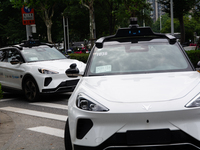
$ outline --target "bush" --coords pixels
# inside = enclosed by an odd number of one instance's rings
[[[0,99],[3,98],[3,93],[1,89],[1,83],[0,85]]]
[[[200,60],[200,50],[189,50],[191,51],[186,51],[187,54],[195,68],[197,67],[198,60],[199,62]]]
[[[89,53],[75,54],[71,53],[73,54],[69,54],[70,58],[72,59],[76,59],[85,63],[86,63],[89,55]]]

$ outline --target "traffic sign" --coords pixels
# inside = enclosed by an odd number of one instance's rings
[[[35,24],[35,22],[34,9],[26,7],[27,6],[23,6],[21,9],[22,15],[22,19],[23,25],[30,25]]]

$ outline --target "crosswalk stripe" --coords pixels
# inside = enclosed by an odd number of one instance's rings
[[[41,102],[38,102],[34,103],[30,103],[28,104],[34,105],[47,107],[54,108],[62,109],[67,110],[68,108],[68,106],[66,105],[57,104],[49,103]]]
[[[49,113],[48,113],[37,111],[25,109],[13,107],[3,107],[1,108],[0,109],[1,110],[9,111],[13,112],[23,114],[34,116],[45,118],[56,120],[62,121],[66,121],[68,117],[64,115],[60,115]]]
[[[0,99],[0,102],[3,102],[13,100],[11,99]]]
[[[45,126],[40,126],[36,127],[26,129],[29,130],[37,132],[46,134],[55,136],[59,137],[64,138],[64,130],[59,129]]]

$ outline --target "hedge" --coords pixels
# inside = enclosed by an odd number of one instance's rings
[[[85,63],[86,63],[89,55],[89,53],[76,54],[72,53],[73,54],[69,54],[71,60],[72,59],[76,59]]]
[[[189,50],[191,51],[186,51],[187,54],[194,66],[196,69],[198,61],[200,61],[200,50]]]
[[[3,91],[1,89],[1,83],[0,85],[0,99],[3,98]]]
[[[200,61],[200,50],[189,50],[191,51],[186,51],[187,54],[194,66],[194,67],[198,67],[197,66],[198,61]],[[76,59],[81,61],[85,63],[86,63],[88,58],[89,54],[88,54],[82,53],[84,54],[69,54],[71,59]]]

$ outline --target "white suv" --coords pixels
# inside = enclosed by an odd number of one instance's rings
[[[38,99],[40,94],[45,93],[68,92],[72,92],[79,80],[79,77],[72,78],[68,78],[65,73],[65,72],[69,67],[70,64],[75,63],[79,66],[80,71],[83,72],[85,68],[85,64],[77,60],[68,59],[68,58],[56,49],[49,44],[41,43],[37,40],[30,40],[18,45],[2,48],[0,50],[0,81],[3,91],[12,89],[15,90],[23,90],[26,97],[29,101],[34,101]]]

